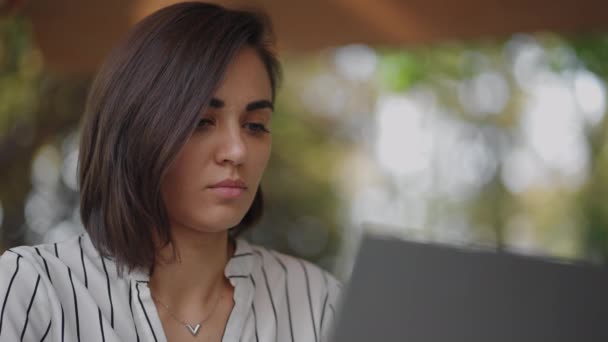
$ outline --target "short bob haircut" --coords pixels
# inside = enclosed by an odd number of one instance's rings
[[[273,102],[281,72],[279,63],[274,54],[274,36],[267,16],[261,13],[228,9],[215,5],[196,2],[184,2],[165,7],[145,18],[132,29],[123,42],[114,49],[99,71],[89,92],[82,125],[78,166],[80,193],[80,211],[83,224],[101,255],[115,260],[120,273],[124,269],[152,269],[156,259],[157,247],[171,244],[170,224],[161,193],[161,184],[165,175],[181,148],[191,136],[202,112],[206,111],[212,96],[221,81],[229,63],[240,49],[247,46],[256,50],[266,68],[271,82]],[[256,222],[262,216],[263,204],[261,189],[257,190],[253,203],[239,225],[230,229],[231,236],[235,236]]]

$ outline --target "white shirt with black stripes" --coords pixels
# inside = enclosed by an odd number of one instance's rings
[[[31,341],[103,341],[107,342],[140,341],[166,342],[161,322],[148,287],[149,276],[143,272],[132,271],[119,278],[114,262],[102,259],[86,233],[64,242],[31,247],[25,246],[9,249],[0,258],[0,342]],[[222,342],[248,341],[307,342],[325,341],[335,316],[340,292],[340,284],[335,278],[311,263],[251,244],[238,238],[235,252],[225,268],[225,274],[234,287],[234,306],[228,320]]]

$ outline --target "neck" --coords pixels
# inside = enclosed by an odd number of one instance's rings
[[[215,301],[225,288],[228,283],[224,275],[224,270],[232,252],[227,231],[215,233],[203,233],[190,230],[172,229],[173,242],[177,257],[173,260],[173,245],[168,245],[158,251],[160,261],[156,263],[153,272],[150,277],[150,287],[154,297],[171,307],[186,307],[192,304],[202,303],[206,305]]]

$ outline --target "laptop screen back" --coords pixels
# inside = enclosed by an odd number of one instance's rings
[[[378,238],[368,236],[364,240],[349,284],[344,296],[341,310],[334,331],[334,342],[381,341],[385,342],[400,341],[415,342],[424,341],[477,342],[602,341],[608,341],[608,271],[603,268],[584,265],[573,265],[508,254]]]

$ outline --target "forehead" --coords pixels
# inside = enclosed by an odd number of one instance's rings
[[[253,48],[246,47],[240,50],[228,66],[223,79],[220,83],[218,88],[213,96],[222,100],[228,104],[232,102],[259,100],[271,100],[272,96],[271,82],[265,66],[258,54]]]

